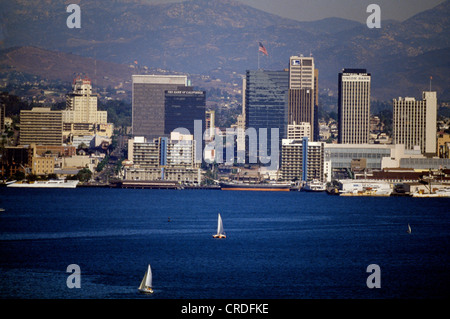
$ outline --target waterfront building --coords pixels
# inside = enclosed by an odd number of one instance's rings
[[[187,76],[183,75],[132,75],[132,134],[135,136],[143,136],[149,139],[168,136],[167,130],[165,130],[165,103],[166,91],[186,91],[188,86]],[[204,113],[200,119],[204,120]]]
[[[311,127],[310,135],[309,136],[310,140],[314,140],[318,139],[318,113],[318,70],[314,68],[314,57],[305,57],[301,56],[291,56],[289,64],[289,83],[288,118],[288,124],[291,124],[305,122],[309,123]]]
[[[437,149],[436,143],[437,139],[436,133],[437,127],[437,105],[436,92],[423,92],[423,99],[419,101],[411,97],[399,98],[393,100],[393,144],[404,144],[407,149],[412,149],[416,146],[419,146],[422,153],[428,156],[432,156],[436,155]]]
[[[176,181],[180,183],[196,184],[200,184],[201,180],[201,174],[200,163],[195,163],[195,141],[192,135],[187,135],[176,132],[172,132],[170,138],[166,137],[161,137],[149,140],[144,137],[135,137],[128,141],[128,161],[133,164],[126,168],[124,174],[126,180],[157,180]]]
[[[58,146],[62,145],[63,139],[62,128],[63,124],[62,119],[62,111],[53,111],[48,107],[33,107],[32,110],[20,110],[20,129],[19,144],[22,145],[36,144],[43,145],[53,145]]]
[[[259,157],[259,161],[266,163],[269,161],[269,154],[271,154],[271,145],[272,135],[271,129],[278,129],[278,145],[280,145],[282,139],[286,137],[288,102],[289,73],[286,71],[268,71],[260,69],[261,70],[247,70],[245,84],[246,84],[245,93],[245,125],[246,129],[252,128],[256,130],[257,136],[257,141],[249,139],[249,143],[256,143],[256,145],[247,145],[246,150],[257,149],[261,138],[261,129],[267,129],[267,158],[263,158]]]
[[[365,69],[344,69],[340,74],[339,72],[338,87],[338,143],[343,144],[365,144],[369,143],[370,113],[370,98],[371,74]]]
[[[352,161],[356,160],[365,159],[365,167],[364,172],[366,173],[375,170],[382,170],[382,161],[384,157],[390,157],[394,145],[378,144],[336,144],[326,143],[324,147],[324,161],[328,163],[328,168],[327,178],[343,178],[348,177],[353,178],[353,172],[351,171],[352,165]]]
[[[305,181],[318,180],[322,182],[324,181],[324,149],[325,143],[321,142],[309,142],[309,137],[304,137],[300,140],[288,139],[283,139],[282,144],[281,178],[285,181]]]
[[[35,175],[43,175],[52,174],[54,173],[55,161],[55,157],[51,156],[40,156],[34,155],[32,158],[31,173]]]

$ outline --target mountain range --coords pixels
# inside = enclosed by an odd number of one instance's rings
[[[256,69],[258,65],[258,42],[262,42],[270,56],[259,56],[260,68],[275,70],[287,68],[290,55],[314,55],[316,66],[319,70],[319,87],[336,92],[338,73],[344,68],[365,68],[372,76],[372,95],[375,99],[388,100],[400,96],[410,96],[421,97],[421,91],[429,89],[429,80],[432,75],[432,89],[438,91],[438,99],[450,100],[449,80],[450,62],[448,51],[450,47],[450,0],[401,22],[383,22],[380,29],[369,29],[365,24],[338,18],[331,18],[309,22],[301,22],[280,17],[243,4],[236,0],[189,0],[179,3],[152,4],[137,0],[88,0],[80,1],[34,0],[0,0],[1,11],[0,16],[0,71],[14,70],[34,74],[66,69],[67,76],[80,72],[80,67],[90,71],[83,62],[82,57],[96,65],[96,76],[111,81],[129,81],[133,71],[128,67],[134,63],[153,69],[160,68],[184,73],[213,75],[226,81],[229,73],[245,74],[247,69]],[[69,15],[65,10],[69,3],[79,3],[81,11],[81,28],[68,29],[66,22]],[[41,53],[40,63],[30,63],[25,67],[27,60],[32,61],[37,51]]]

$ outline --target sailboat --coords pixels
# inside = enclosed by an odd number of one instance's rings
[[[407,233],[410,234],[411,234],[411,228],[409,224],[408,223],[408,228]]]
[[[152,284],[152,274],[150,265],[149,263],[148,268],[144,276],[138,289],[140,292],[149,294],[152,293],[153,293]]]
[[[213,235],[213,238],[217,238],[221,239],[222,238],[226,238],[225,231],[224,233],[222,219],[220,213],[218,215],[218,219],[217,234]]]

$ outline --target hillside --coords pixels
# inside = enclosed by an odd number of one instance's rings
[[[54,65],[46,70],[36,70],[42,66],[23,61],[20,66],[9,64],[12,60],[2,59],[0,67],[25,68],[30,72],[64,73],[63,69],[68,67],[72,73],[83,67],[92,75],[92,61],[97,60],[97,73],[101,69],[117,75],[105,75],[112,78],[120,77],[122,82],[130,79],[130,66],[137,60],[139,65],[154,69],[161,68],[185,73],[204,74],[227,80],[227,75],[234,72],[244,74],[245,70],[257,68],[258,42],[262,40],[270,55],[260,59],[261,67],[267,69],[281,69],[286,67],[289,56],[295,54],[313,54],[320,72],[319,82],[321,88],[337,89],[337,74],[342,68],[355,67],[367,68],[373,78],[372,95],[378,99],[388,100],[398,96],[419,96],[428,83],[429,76],[433,75],[433,86],[441,99],[450,99],[448,74],[450,70],[449,55],[444,53],[450,46],[449,26],[450,0],[430,10],[420,13],[406,21],[383,24],[381,29],[369,29],[364,25],[353,21],[333,18],[310,22],[300,22],[282,18],[242,4],[233,0],[192,0],[183,2],[153,5],[137,0],[96,1],[86,0],[80,3],[82,15],[82,29],[68,29],[65,22],[69,14],[65,12],[65,5],[55,0],[37,0],[32,2],[19,0],[0,0],[1,10],[1,48],[8,49],[12,47],[31,46],[52,51],[69,53],[75,56],[91,58],[90,67],[76,64],[57,66],[58,57],[56,52]],[[101,63],[115,63],[108,66],[98,68]]]

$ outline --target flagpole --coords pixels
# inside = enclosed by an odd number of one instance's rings
[[[259,50],[258,50],[257,54],[258,58],[257,56],[258,66],[258,71],[260,68],[260,62],[259,58],[260,60],[259,56],[260,58]]]

